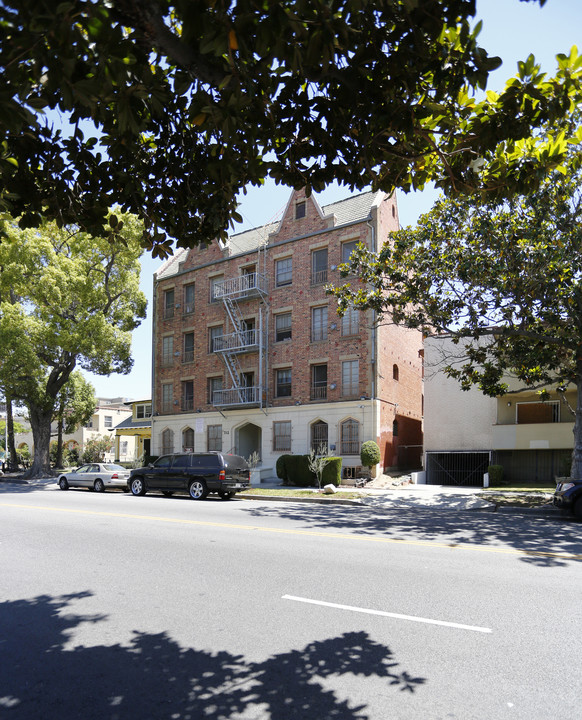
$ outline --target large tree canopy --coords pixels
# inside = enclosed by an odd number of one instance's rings
[[[350,268],[365,283],[336,289],[342,310],[350,303],[377,311],[380,322],[393,322],[433,333],[450,333],[458,349],[443,370],[459,380],[464,389],[476,385],[486,394],[494,396],[508,392],[507,378],[517,378],[524,386],[541,389],[549,385],[562,391],[570,382],[578,386],[573,476],[582,476],[582,170],[571,168],[569,175],[556,174],[547,178],[537,191],[499,203],[476,203],[468,197],[443,200],[419,220],[418,228],[399,231],[388,240],[377,255],[361,247],[351,259]]]
[[[26,404],[33,433],[35,452],[32,474],[47,472],[51,421],[55,415],[59,394],[77,366],[97,374],[126,373],[131,370],[131,333],[145,316],[146,300],[139,287],[142,224],[135,217],[111,215],[109,222],[118,239],[112,244],[107,237],[94,237],[70,227],[58,228],[53,221],[35,229],[20,230],[15,223],[5,223],[5,237],[0,247],[0,384],[9,396]]]
[[[488,73],[501,63],[476,44],[479,27],[472,26],[476,0],[214,0],[6,0],[0,4],[0,207],[21,218],[21,227],[33,226],[46,217],[98,234],[113,202],[144,219],[146,246],[157,256],[171,252],[171,237],[184,247],[224,236],[230,221],[237,220],[235,195],[250,183],[259,184],[268,176],[292,186],[320,190],[333,179],[352,188],[422,188],[429,179],[449,192],[482,188],[490,195],[534,189],[546,170],[560,164],[566,146],[560,132],[581,95],[582,63],[575,53],[560,57],[556,76],[549,80],[530,57],[500,95],[490,93],[477,103],[473,92],[486,87]],[[537,126],[552,123],[556,137],[532,140]]]

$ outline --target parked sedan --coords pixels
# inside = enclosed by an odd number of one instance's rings
[[[59,478],[58,483],[61,490],[67,490],[71,487],[81,487],[88,488],[97,492],[104,492],[106,488],[121,488],[124,490],[128,490],[129,470],[119,465],[110,463],[89,463],[81,466],[71,472],[62,474]]]
[[[574,481],[568,479],[564,482],[558,483],[553,498],[553,504],[557,507],[573,513],[577,519],[582,520],[582,482]]]

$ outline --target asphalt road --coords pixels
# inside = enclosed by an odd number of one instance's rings
[[[192,720],[310,719],[405,720],[579,719],[581,712],[580,685],[582,613],[582,524],[505,515],[407,510],[376,512],[366,508],[212,499],[197,503],[186,498],[134,497],[117,492],[98,495],[82,490],[65,492],[0,484],[0,717],[7,720],[129,719]]]

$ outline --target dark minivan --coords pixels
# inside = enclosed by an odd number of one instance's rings
[[[162,456],[146,467],[132,470],[128,482],[132,494],[137,496],[144,495],[149,491],[159,491],[168,496],[178,493],[188,493],[192,499],[198,500],[203,499],[210,493],[216,493],[224,500],[230,499],[235,493],[249,488],[250,482],[250,470],[247,462],[243,457],[215,452],[204,453],[180,453]]]

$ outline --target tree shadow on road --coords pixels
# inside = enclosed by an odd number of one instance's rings
[[[381,508],[310,505],[303,505],[299,503],[259,503],[252,501],[244,508],[249,517],[267,519],[283,519],[295,522],[304,530],[324,530],[373,536],[381,535],[393,540],[423,540],[448,544],[452,547],[460,545],[485,545],[495,548],[509,547],[525,554],[520,559],[528,564],[543,567],[565,566],[572,562],[582,561],[582,524],[566,521],[558,515],[555,519],[527,517],[514,514],[497,514],[492,512],[468,511],[462,512],[412,508]],[[562,558],[555,555],[571,555],[576,557]]]
[[[311,643],[303,649],[279,654],[257,663],[223,650],[211,651],[180,647],[167,633],[151,634],[136,631],[129,644],[67,647],[71,632],[81,623],[99,623],[107,618],[102,615],[88,616],[71,613],[70,604],[92,593],[80,593],[57,597],[44,596],[0,603],[0,636],[3,670],[0,676],[0,714],[7,720],[66,720],[73,718],[108,720],[133,720],[137,718],[164,720],[208,719],[217,720],[250,717],[269,717],[279,720],[302,719],[316,717],[328,720],[367,720],[366,706],[352,704],[324,686],[326,678],[351,674],[382,679],[396,690],[412,692],[426,681],[400,669],[389,648],[372,640],[365,632],[345,633],[341,636]]]

